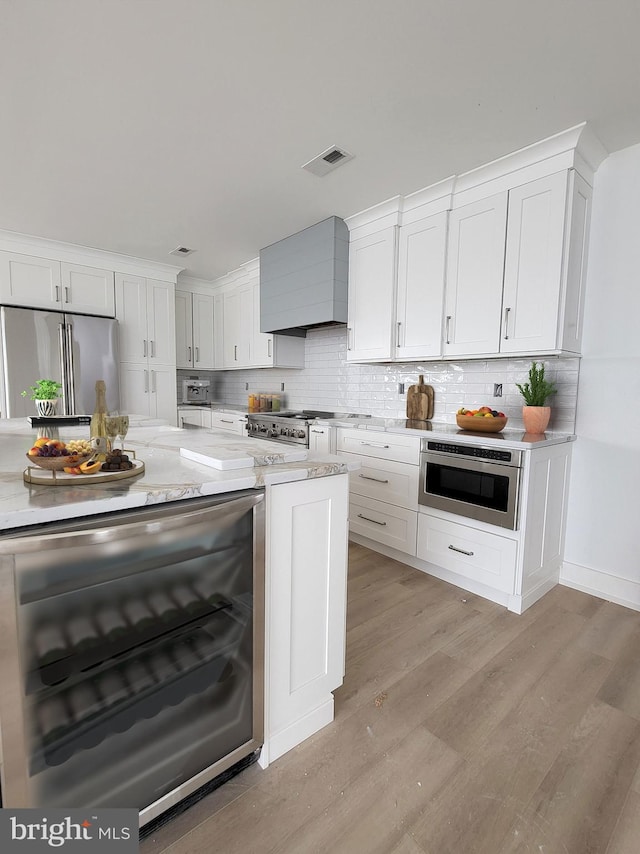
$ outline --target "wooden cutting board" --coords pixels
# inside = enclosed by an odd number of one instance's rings
[[[433,417],[434,403],[434,390],[432,386],[424,384],[424,377],[420,374],[418,384],[410,386],[407,393],[407,405],[406,412],[408,420],[428,421]]]

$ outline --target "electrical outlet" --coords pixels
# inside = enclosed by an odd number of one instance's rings
[[[405,383],[399,383],[398,391],[399,395],[404,395],[405,393]]]
[[[285,384],[283,381],[281,384],[281,392],[284,392],[285,390]]]
[[[249,384],[247,381],[245,384],[245,390],[249,391],[248,390],[249,388]]]
[[[503,393],[503,387],[502,383],[494,383],[494,389],[493,396],[496,397],[502,397]]]

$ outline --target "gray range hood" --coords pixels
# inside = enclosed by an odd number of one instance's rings
[[[304,337],[307,329],[332,324],[347,324],[347,299],[349,232],[344,220],[333,216],[261,250],[260,255],[260,331]]]

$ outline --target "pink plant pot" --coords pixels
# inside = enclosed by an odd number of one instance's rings
[[[523,406],[523,420],[526,432],[532,434],[540,434],[544,433],[549,423],[551,411],[551,407],[547,406],[542,407],[532,406]]]

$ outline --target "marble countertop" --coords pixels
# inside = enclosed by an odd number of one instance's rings
[[[500,444],[506,447],[517,449],[530,450],[535,448],[575,441],[576,437],[574,434],[550,431],[543,434],[529,434],[519,429],[506,428],[498,433],[474,432],[462,430],[456,425],[443,422],[419,422],[392,418],[388,419],[375,417],[357,419],[336,417],[331,419],[317,419],[317,423],[334,426],[410,435],[437,440],[453,440],[465,444]]]
[[[156,419],[130,416],[131,426],[125,443],[146,466],[142,476],[109,482],[83,483],[81,474],[68,485],[56,486],[26,484],[23,480],[23,472],[28,462],[26,454],[39,434],[38,428],[33,428],[26,419],[0,419],[0,531],[49,522],[173,501],[343,473],[353,467],[337,456],[315,454],[301,461],[299,448],[261,440],[247,439],[216,430],[183,430]],[[242,454],[255,456],[253,467],[220,470],[181,456],[181,447],[209,454],[217,453],[226,459]],[[88,427],[56,427],[63,441],[88,437]],[[47,435],[52,436],[53,430],[47,427]]]

